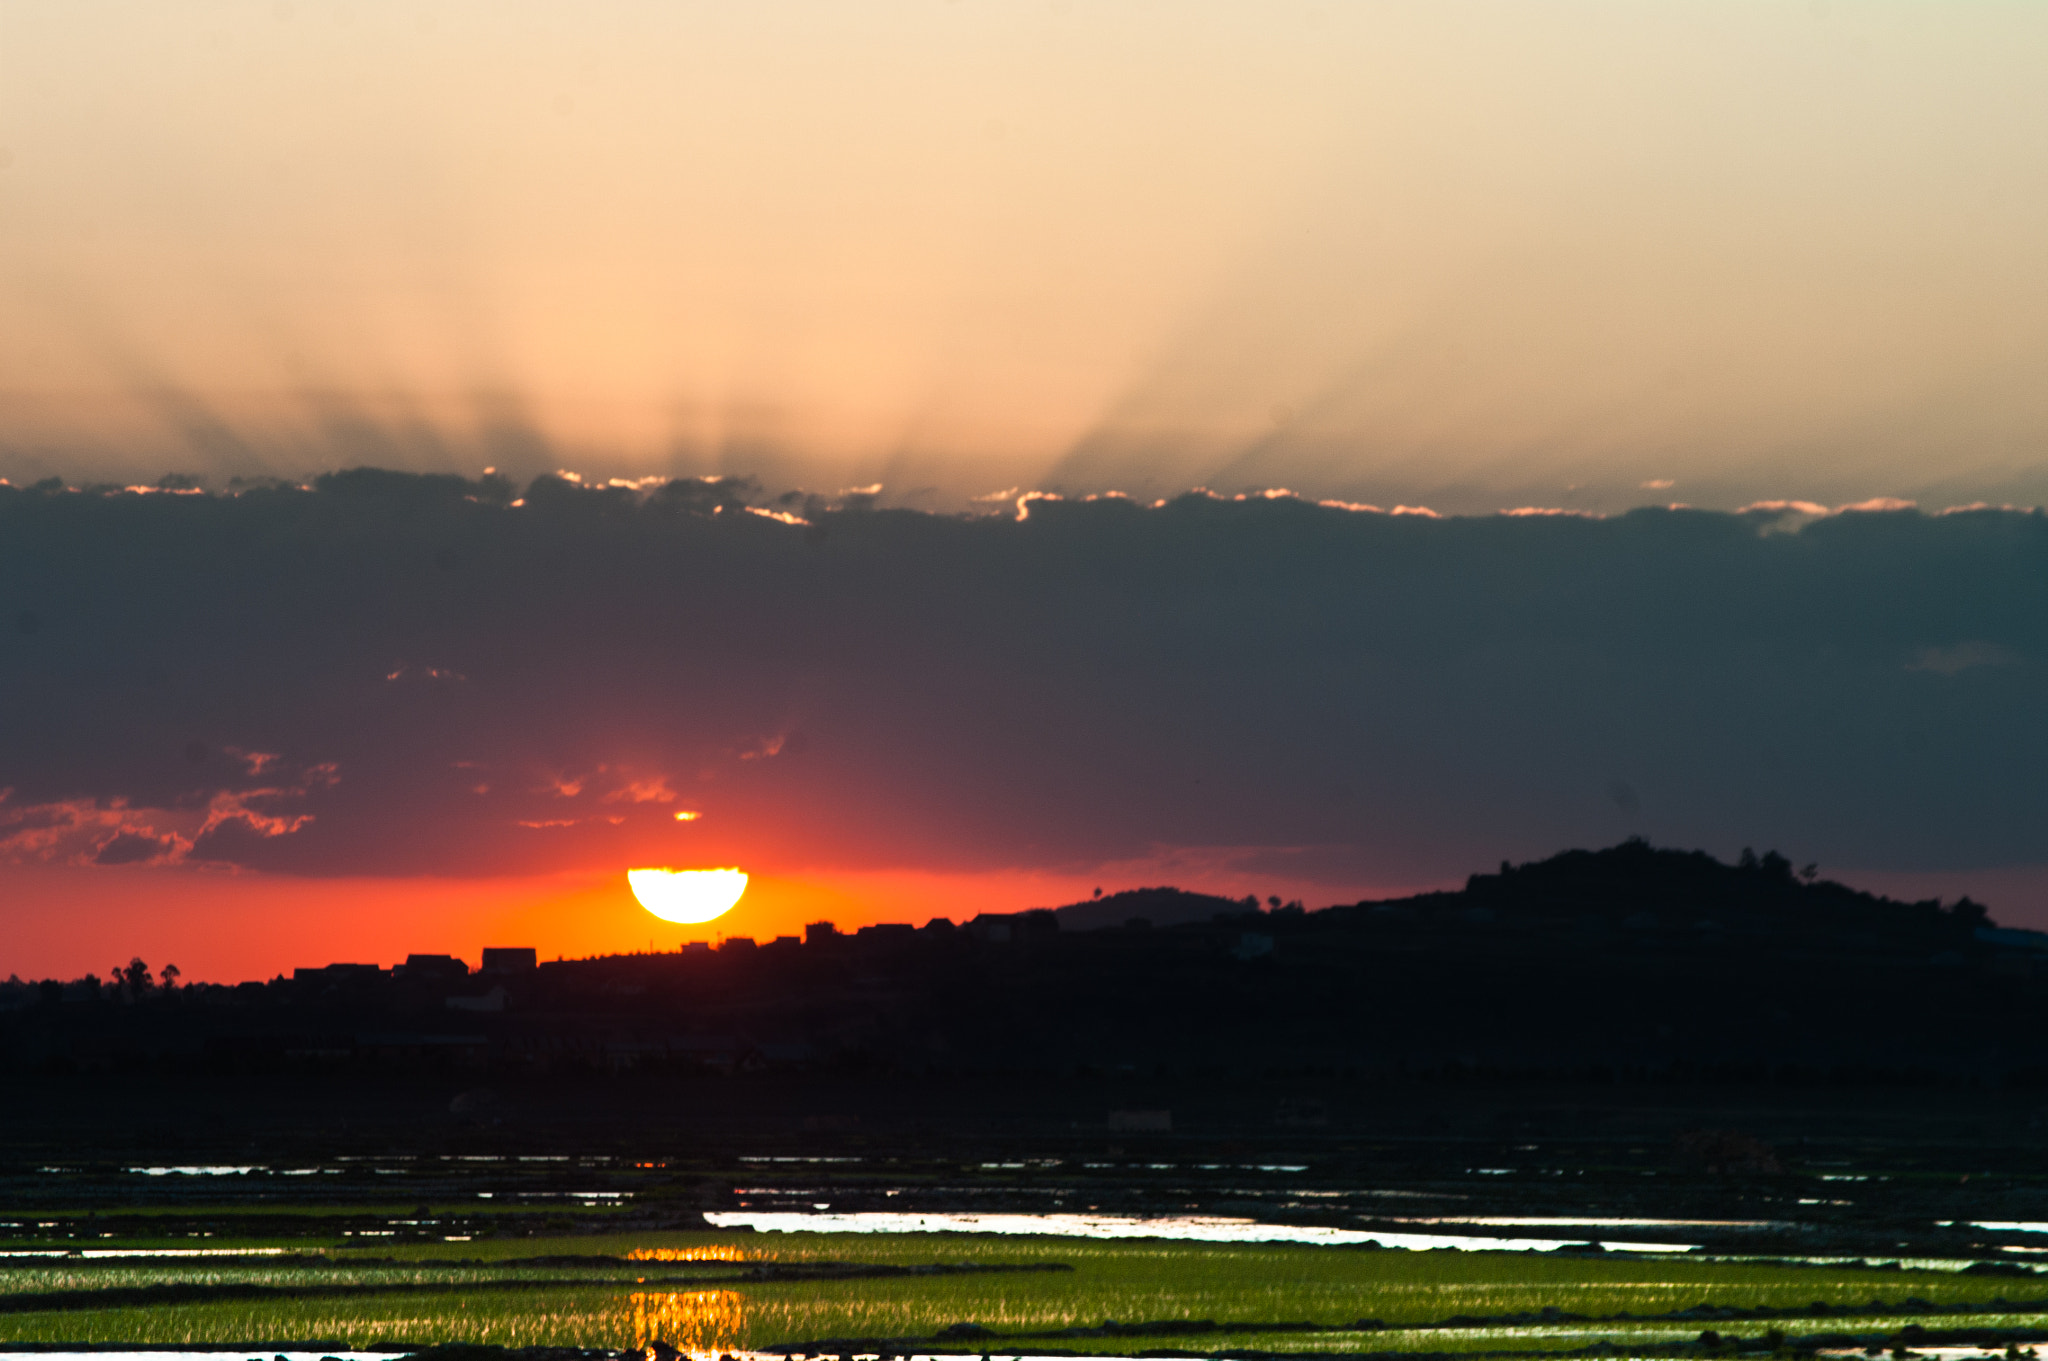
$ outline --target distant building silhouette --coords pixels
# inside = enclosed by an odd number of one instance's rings
[[[406,962],[395,973],[408,981],[433,983],[460,981],[467,978],[469,970],[465,962],[455,957],[443,954],[415,954],[408,955]]]

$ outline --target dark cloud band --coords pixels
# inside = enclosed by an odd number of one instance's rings
[[[763,494],[738,481],[601,489],[361,471],[229,496],[0,490],[0,849],[15,859],[242,864],[317,875],[525,870],[637,857],[940,868],[1097,863],[1165,846],[1234,846],[1340,879],[1429,875],[1634,832],[1689,845],[1773,844],[1824,863],[1935,869],[2040,861],[2048,818],[2048,520],[2033,512],[1640,511],[1616,518],[1392,516],[1279,499],[1029,502],[1027,514],[959,518]]]

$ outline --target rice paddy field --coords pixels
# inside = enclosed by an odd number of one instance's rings
[[[1493,1252],[1411,1252],[1284,1244],[1216,1244],[970,1235],[586,1234],[556,1240],[527,1238],[360,1248],[296,1241],[270,1258],[13,1258],[0,1268],[0,1344],[249,1345],[312,1341],[359,1348],[458,1341],[513,1346],[640,1347],[659,1340],[681,1350],[712,1353],[835,1340],[933,1337],[964,1323],[953,1351],[1094,1353],[1567,1351],[1604,1341],[1629,1349],[1697,1342],[1704,1327],[1754,1337],[1770,1329],[1889,1338],[1911,1323],[1926,1328],[2048,1328],[2046,1280],[1931,1271],[1713,1260]],[[1812,1311],[1807,1319],[1651,1319],[1682,1310],[1759,1308]],[[941,1266],[947,1274],[862,1274],[858,1271]],[[777,1272],[836,1271],[815,1279],[772,1279]],[[1128,1324],[1217,1325],[1139,1330]]]
[[[2048,1144],[1899,1139],[1800,1136],[1760,1171],[1711,1173],[1635,1127],[1546,1140],[1440,1133],[1378,1137],[1289,1128],[1254,1139],[1107,1138],[1101,1133],[924,1137],[790,1129],[653,1150],[464,1126],[412,1147],[395,1139],[175,1141],[151,1132],[119,1147],[48,1142],[0,1158],[0,1348],[217,1348],[236,1358],[415,1349],[445,1343],[628,1350],[661,1343],[707,1361],[775,1350],[835,1357],[1573,1354],[1722,1358],[1825,1349],[1879,1355],[1967,1342],[2001,1352],[2048,1338]],[[1659,1113],[1656,1127],[1691,1128],[1698,1119]]]

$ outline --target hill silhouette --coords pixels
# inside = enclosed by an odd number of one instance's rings
[[[1987,908],[1964,896],[1945,908],[1939,900],[1903,902],[1820,878],[1814,866],[1795,871],[1790,860],[1773,850],[1759,856],[1747,849],[1732,866],[1704,853],[1654,847],[1639,837],[1599,851],[1571,850],[1518,866],[1503,861],[1497,873],[1471,875],[1463,890],[1331,909],[1341,914],[1404,907],[1420,911],[1495,915],[1504,919],[1656,929],[1739,930],[1750,935],[1793,936],[1838,933],[1844,945],[1867,945],[1873,932],[1909,948],[1992,925]]]
[[[1144,921],[1153,928],[1212,920],[1218,916],[1257,911],[1257,900],[1243,901],[1171,887],[1148,887],[1118,892],[1056,908],[1055,914],[1063,931],[1085,931],[1124,926],[1133,921]]]
[[[1131,1072],[1189,1084],[1295,1079],[1349,1083],[1450,1075],[1491,1080],[1594,1078],[1606,1082],[1801,1076],[1835,1082],[2048,1082],[2048,934],[1999,929],[1976,902],[1900,902],[1825,880],[1774,852],[1723,861],[1632,841],[1473,875],[1462,889],[1304,911],[1155,886],[1027,914],[817,933],[803,942],[727,941],[720,949],[552,962],[473,978],[459,961],[423,956],[399,970],[341,964],[238,987],[153,987],[140,963],[120,980],[0,984],[0,1065],[9,1070],[91,1073],[143,1064],[263,1073],[325,1064],[372,1072],[681,1073],[891,1074],[908,1083],[1030,1072],[1052,1082]]]

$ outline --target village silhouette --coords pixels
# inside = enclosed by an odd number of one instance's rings
[[[679,951],[542,962],[531,948],[487,946],[479,971],[448,955],[414,955],[396,968],[337,961],[232,986],[155,978],[142,960],[113,976],[0,984],[0,1052],[15,1075],[57,1082],[125,1072],[186,1073],[254,1084],[294,1073],[336,1084],[382,1076],[444,1076],[467,1087],[651,1075],[740,1079],[722,1099],[744,1103],[748,1076],[775,1076],[777,1090],[866,1078],[888,1086],[892,1106],[966,1076],[1027,1078],[1057,1102],[1062,1083],[1085,1089],[1093,1119],[1102,1086],[1144,1088],[1149,1109],[1190,1111],[1242,1084],[1295,1083],[1294,1118],[1312,1119],[1362,1082],[1785,1082],[1883,1086],[2040,1084],[2048,1074],[2030,1037],[2042,1032],[2048,934],[1998,927],[1977,902],[1898,902],[1831,882],[1773,852],[1732,863],[1634,841],[1473,875],[1461,890],[1318,909],[1156,887],[1116,893],[1060,908],[840,931],[821,921],[798,937],[688,945]]]

